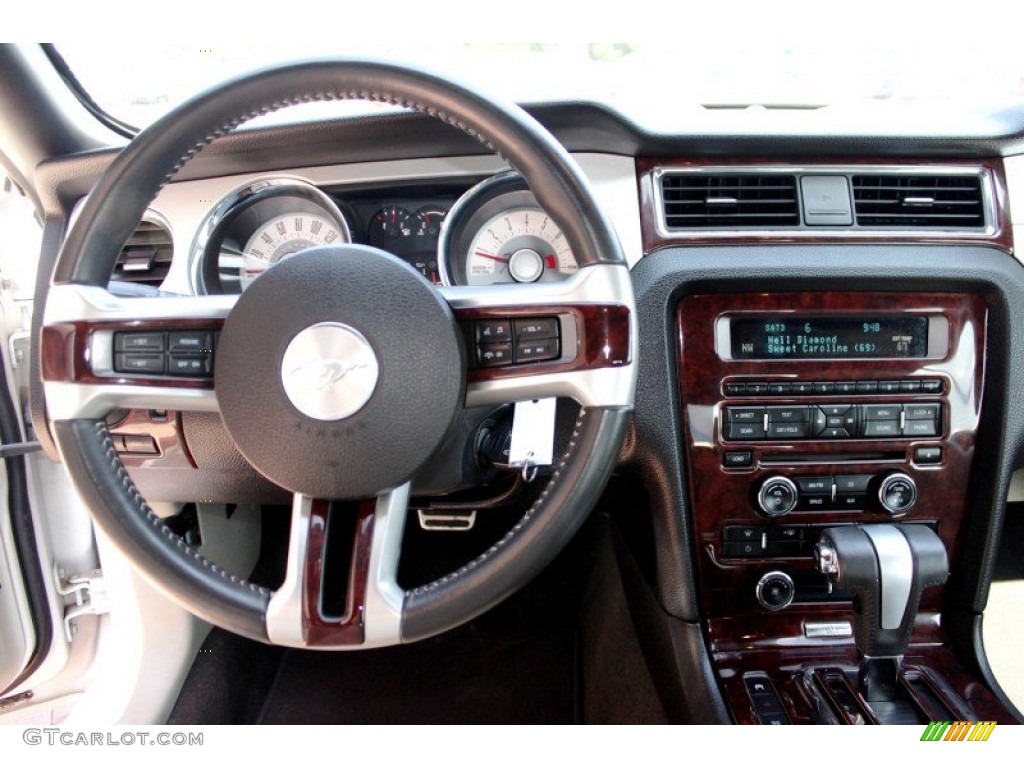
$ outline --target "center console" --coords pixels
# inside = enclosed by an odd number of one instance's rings
[[[964,541],[985,371],[987,304],[977,295],[948,293],[810,292],[688,295],[678,305],[679,380],[699,595],[712,662],[732,716],[738,723],[835,723],[1005,719],[1006,711],[986,688],[973,684],[946,643],[941,621],[947,569],[955,573]],[[876,696],[880,654],[891,660],[887,693]],[[869,575],[864,581],[850,579],[859,568]]]

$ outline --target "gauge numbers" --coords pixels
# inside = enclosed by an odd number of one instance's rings
[[[527,283],[542,280],[558,280],[577,270],[578,266],[564,235],[556,224],[540,208],[520,207],[501,212],[484,223],[471,241],[466,263],[466,278],[469,285],[483,285],[514,282]]]
[[[313,247],[345,242],[345,238],[334,223],[324,216],[311,213],[287,213],[268,220],[253,233],[243,248],[243,269],[239,277],[242,290],[268,269],[293,253]]]

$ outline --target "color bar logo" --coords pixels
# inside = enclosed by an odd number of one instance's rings
[[[982,721],[978,722],[962,721],[951,722],[947,721],[931,721],[921,736],[921,741],[987,741],[996,725],[996,721]]]

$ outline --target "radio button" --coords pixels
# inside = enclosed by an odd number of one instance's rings
[[[878,381],[858,381],[856,387],[856,392],[861,394],[866,393],[875,393],[878,389]]]
[[[791,423],[787,422],[779,423],[770,423],[768,427],[768,439],[800,439],[809,437],[809,428],[807,422]]]
[[[723,466],[727,468],[743,468],[752,466],[753,462],[753,451],[745,450],[747,451],[727,451],[723,457]]]
[[[794,382],[792,385],[792,392],[795,394],[813,394],[813,383],[809,382]]]
[[[856,392],[857,383],[853,381],[841,381],[836,383],[836,394],[851,394]]]
[[[741,423],[754,423],[763,426],[765,411],[765,407],[727,407],[727,417],[730,425]]]
[[[815,382],[813,386],[813,390],[815,394],[832,394],[835,390],[835,382]]]
[[[743,383],[732,382],[723,384],[723,393],[727,396],[735,396],[747,394],[747,384]]]
[[[888,405],[865,405],[861,406],[862,413],[865,420],[869,422],[874,421],[898,421],[902,407],[898,404],[892,404]]]
[[[837,494],[866,493],[869,485],[873,478],[873,475],[859,475],[855,476],[835,476]]]
[[[769,406],[767,409],[769,424],[779,423],[808,422],[808,406]]]
[[[792,384],[788,382],[781,382],[777,383],[769,383],[769,394],[789,394],[792,390]]]
[[[942,383],[940,379],[923,379],[920,381],[921,385],[921,391],[927,393],[933,394],[942,392]]]
[[[900,392],[917,392],[921,390],[921,385],[920,381],[915,380],[911,381],[900,381]]]
[[[811,418],[810,433],[811,437],[819,437],[827,425],[827,418],[823,410],[817,406],[810,408],[810,420]]]
[[[925,403],[923,404],[905,404],[903,407],[908,421],[913,420],[922,420],[927,419],[938,420],[940,417],[940,403]]]
[[[905,423],[903,435],[913,437],[929,437],[938,436],[939,432],[937,420],[909,420]]]
[[[899,437],[901,433],[899,421],[869,421],[864,424],[864,429],[863,436],[867,438],[876,437]]]
[[[850,410],[852,406],[848,404],[837,404],[833,405],[825,405],[819,406],[826,416],[843,416]]]
[[[801,477],[793,478],[801,494],[826,495],[831,497],[833,480],[832,476],[816,476],[812,477]]]
[[[760,440],[765,438],[765,431],[762,423],[741,423],[739,424],[729,424],[727,435],[728,439],[733,440]]]
[[[899,391],[900,387],[900,381],[879,381],[878,392],[883,393],[894,393]]]
[[[825,427],[839,427],[846,428],[846,421],[847,417],[843,416],[827,416]]]
[[[746,392],[747,395],[753,395],[768,394],[768,384],[764,382],[748,382],[746,386],[747,387]]]
[[[845,429],[837,427],[826,427],[821,434],[821,437],[825,439],[845,439],[850,437],[850,434]]]

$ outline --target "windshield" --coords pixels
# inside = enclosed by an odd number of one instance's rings
[[[688,33],[684,43],[395,43],[345,40],[344,45],[303,43],[239,44],[202,48],[195,44],[121,43],[114,57],[100,45],[69,42],[56,46],[88,93],[113,117],[142,128],[192,95],[230,77],[278,63],[309,58],[346,56],[379,58],[421,65],[515,101],[530,102],[567,99],[603,102],[641,119],[700,108],[743,108],[753,105],[779,109],[835,107],[864,102],[995,107],[1024,103],[1024,48],[1013,39],[1013,23],[998,29],[986,25],[984,34],[963,34],[964,30],[948,30],[945,38],[933,31],[875,31],[870,35],[801,35],[799,26],[774,34],[730,32],[727,41],[717,34]],[[318,106],[315,115],[363,113],[376,107],[362,103]],[[263,120],[273,122],[297,119],[293,110]]]

